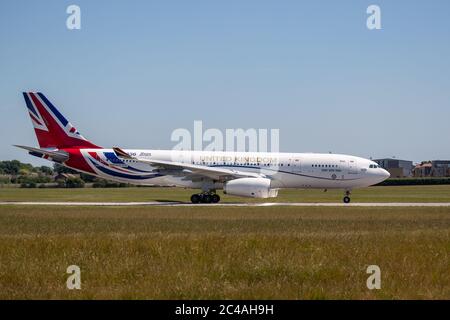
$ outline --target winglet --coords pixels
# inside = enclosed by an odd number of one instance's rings
[[[118,147],[113,147],[113,151],[115,152],[117,156],[127,159],[132,159],[132,157],[127,153],[125,151]]]

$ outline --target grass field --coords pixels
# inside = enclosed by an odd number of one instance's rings
[[[89,188],[77,189],[31,189],[9,188],[0,188],[0,201],[84,201],[88,202],[103,201],[180,201],[189,202],[190,197],[196,190],[173,188],[122,188],[100,189]],[[450,185],[432,185],[430,186],[380,186],[354,190],[352,193],[352,202],[450,202]],[[343,190],[329,190],[325,192],[322,190],[280,190],[278,198],[264,199],[253,199],[225,196],[220,192],[223,202],[341,202],[343,197]]]
[[[2,205],[0,209],[0,299],[30,298],[145,299],[185,298],[314,299],[352,298],[361,299],[402,299],[407,298],[430,299],[450,299],[450,207],[425,208],[353,207],[142,207],[40,207]],[[0,189],[1,200],[146,201],[162,199],[180,199],[191,192],[182,190],[137,188],[133,189],[28,190]],[[448,186],[427,187],[377,187],[360,191],[361,201],[430,201],[428,195],[434,195],[434,201],[448,201]],[[306,200],[307,191],[289,192],[281,194],[285,201],[339,201],[341,194],[312,192]],[[66,285],[66,267],[73,264],[81,266],[82,290],[67,290]],[[382,290],[368,290],[366,286],[366,267],[373,264],[381,267]]]

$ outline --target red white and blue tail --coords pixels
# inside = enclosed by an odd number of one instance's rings
[[[35,131],[37,139],[41,148],[55,148],[59,149],[68,148],[100,148],[83,137],[78,131],[58,110],[42,93],[24,92],[23,94]]]

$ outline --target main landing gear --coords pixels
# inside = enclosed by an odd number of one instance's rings
[[[350,203],[351,200],[350,197],[351,192],[348,190],[346,191],[345,192],[345,197],[344,195],[343,202],[346,203]]]
[[[194,194],[191,197],[191,202],[195,204],[202,203],[218,203],[220,200],[220,196],[215,193],[211,192],[202,192],[204,193]]]

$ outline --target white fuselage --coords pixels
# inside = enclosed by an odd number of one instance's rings
[[[230,152],[202,151],[150,150],[128,150],[126,152],[137,159],[169,161],[211,167],[225,168],[242,172],[249,172],[256,173],[271,179],[271,188],[306,188],[339,189],[351,190],[355,188],[364,187],[379,183],[389,177],[389,173],[370,160],[359,157],[339,154],[291,153]],[[110,180],[140,185],[177,186],[191,188],[205,188],[205,183],[214,184],[207,186],[212,189],[219,189],[223,188],[223,183],[219,181],[208,182],[203,179],[196,181],[186,179],[181,175],[173,173],[168,170],[161,171],[146,163],[133,160],[119,159],[112,149],[82,149],[81,152],[86,161],[96,173],[97,176]]]

